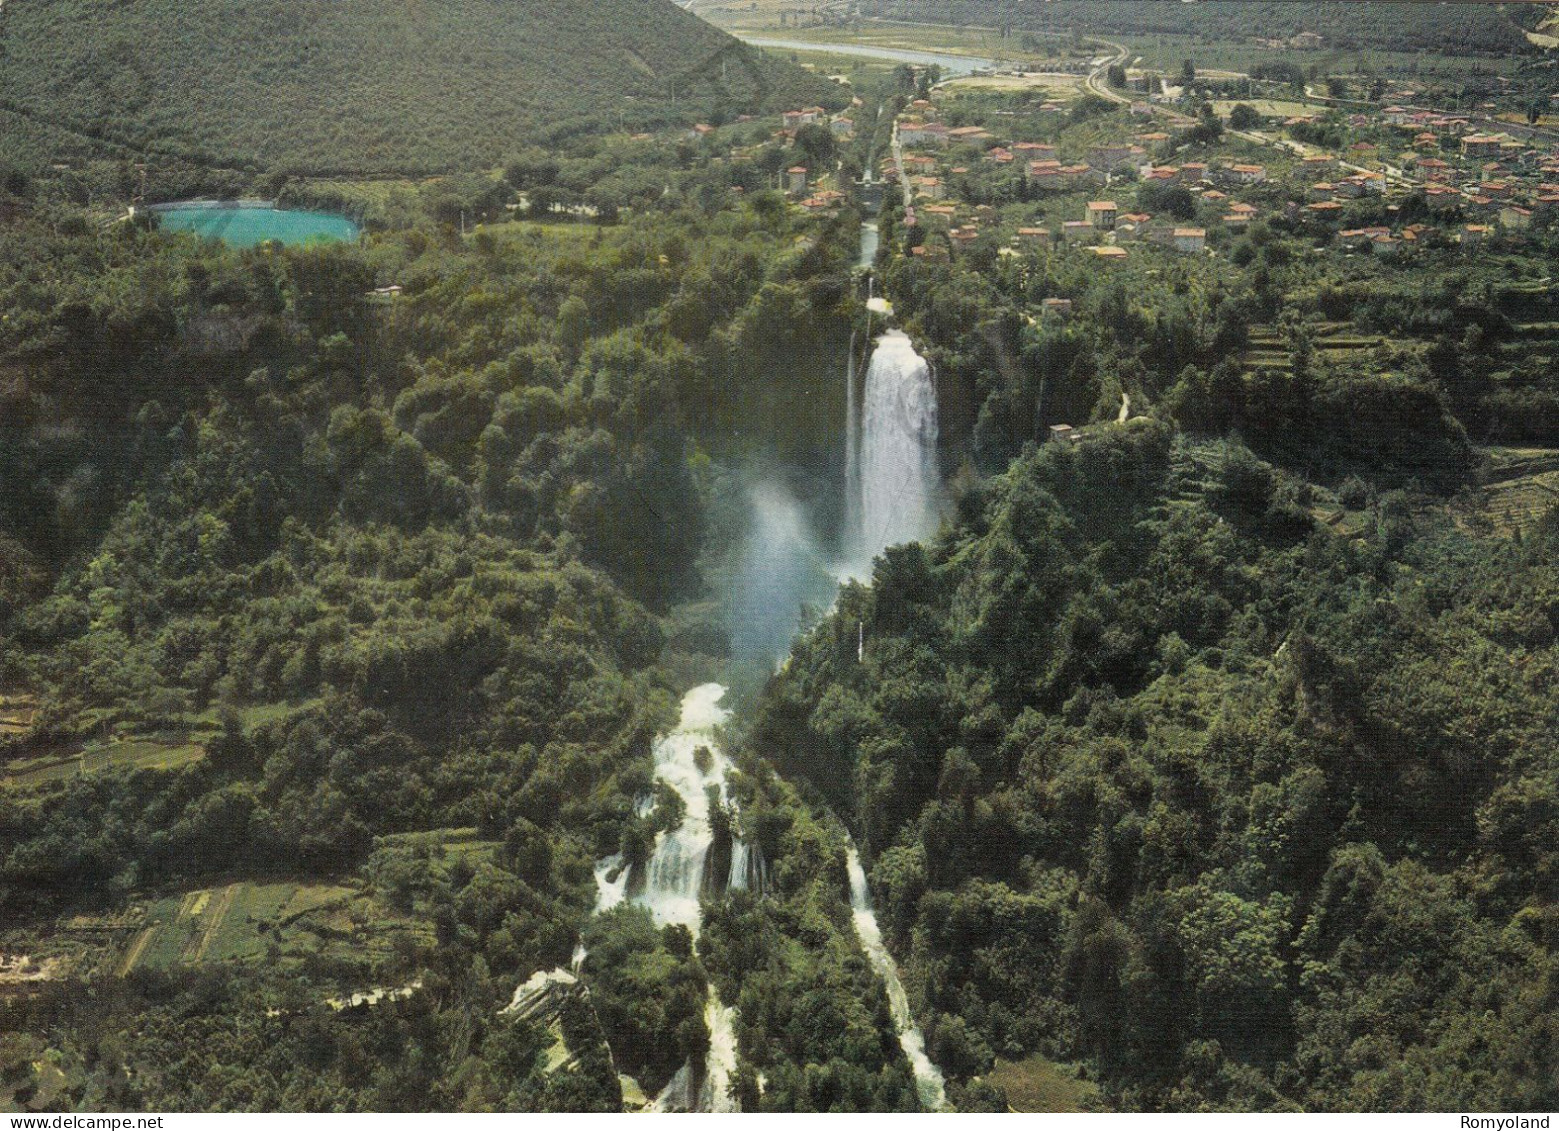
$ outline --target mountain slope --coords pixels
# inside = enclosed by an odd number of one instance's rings
[[[193,157],[214,164],[302,172],[419,172],[495,166],[524,143],[553,139],[602,123],[631,126],[731,115],[794,99],[837,99],[837,89],[787,64],[769,61],[666,0],[446,0],[437,4],[413,0],[32,0],[6,5],[0,17],[0,103],[39,120],[151,153]]]

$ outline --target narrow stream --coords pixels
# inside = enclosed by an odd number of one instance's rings
[[[922,1106],[933,1112],[950,1110],[945,1095],[943,1075],[926,1053],[924,1039],[911,1014],[907,996],[893,958],[883,942],[871,901],[867,880],[857,849],[851,843],[847,856],[853,922],[858,937],[871,965],[884,982],[900,1044],[912,1069]]]

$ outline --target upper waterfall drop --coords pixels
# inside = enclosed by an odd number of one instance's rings
[[[874,557],[890,545],[927,539],[934,532],[938,521],[941,484],[937,451],[939,431],[936,393],[929,364],[916,352],[908,335],[894,329],[878,337],[866,376],[861,404],[858,508],[846,507],[847,513],[858,514],[859,530],[848,531],[849,555],[863,571]]]

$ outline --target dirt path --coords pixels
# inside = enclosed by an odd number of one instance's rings
[[[197,964],[203,959],[215,934],[220,928],[231,908],[242,885],[241,883],[236,883],[224,888],[215,905],[210,911],[207,924],[201,934],[198,943],[185,961],[190,964]]]
[[[116,971],[118,977],[124,977],[130,974],[145,952],[152,938],[161,927],[157,924],[153,924],[140,932],[132,943]]]

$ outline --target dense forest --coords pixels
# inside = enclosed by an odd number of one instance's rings
[[[235,7],[158,42],[135,40],[173,6],[5,5],[6,134],[0,140],[0,976],[0,1110],[614,1111],[640,1103],[710,1056],[709,986],[735,1011],[735,1099],[748,1111],[915,1111],[922,1106],[886,991],[854,933],[846,859],[853,840],[951,1106],[1003,1112],[1015,1064],[1064,1082],[1069,1104],[1134,1111],[1552,1109],[1559,1077],[1559,519],[1551,506],[1496,524],[1481,491],[1504,461],[1551,459],[1559,440],[1553,229],[1490,237],[1475,256],[1427,231],[1413,259],[1351,253],[1286,202],[1279,156],[1243,228],[1208,219],[1208,257],[1137,245],[1118,266],[1015,235],[1077,216],[1092,190],[1049,191],[972,150],[949,152],[951,190],[981,227],[960,247],[886,194],[875,288],[934,369],[948,498],[936,538],[889,549],[831,607],[787,610],[805,628],[784,666],[737,655],[739,609],[720,588],[749,534],[748,485],[760,474],[795,484],[818,531],[838,525],[847,353],[868,336],[854,200],[807,211],[773,188],[798,159],[849,182],[883,152],[887,123],[931,83],[905,70],[858,78],[861,123],[883,101],[882,125],[848,140],[815,123],[784,143],[751,107],[841,97],[798,69],[746,57],[668,5],[527,5]],[[698,937],[628,901],[596,915],[603,860],[640,867],[682,816],[652,754],[689,687],[731,682],[729,798],[710,803],[717,857],[740,838],[764,863],[757,891],[706,885]],[[259,193],[360,218],[360,242],[234,250],[122,215],[149,151],[151,195]],[[1128,111],[1083,96],[1061,114],[979,88],[935,96],[943,121],[1078,153],[1134,135]],[[369,127],[286,91],[262,116],[229,114],[245,91],[373,40],[333,96],[360,101]],[[537,68],[520,10],[597,44],[516,94],[503,67]],[[1200,213],[1184,187],[1119,177],[1119,203],[1188,222]],[[190,54],[244,42],[238,82],[218,93],[183,77]],[[1351,201],[1337,225],[1435,219],[1423,195]],[[1175,160],[1248,158],[1206,108]],[[378,164],[458,173],[419,181],[288,176]],[[661,134],[632,139],[612,108],[627,93]],[[1222,19],[1211,5],[1163,4],[1167,23]],[[380,68],[400,76],[415,115],[374,88]],[[276,59],[248,54],[267,35],[288,43]]]
[[[719,673],[729,644],[704,594],[702,542],[717,556],[739,539],[713,504],[732,460],[755,450],[816,454],[836,408],[815,387],[842,364],[850,325],[854,222],[796,215],[766,185],[782,153],[761,134],[755,158],[733,167],[710,145],[515,153],[502,177],[457,178],[381,201],[362,244],[236,250],[156,231],[154,219],[99,227],[56,180],[19,179],[0,238],[1,426],[0,689],[39,703],[26,734],[7,738],[0,828],[0,949],[77,962],[75,977],[0,997],[0,1076],[11,1102],[44,1108],[616,1110],[622,1072],[653,1093],[683,1061],[703,1058],[706,978],[742,1004],[748,1107],[913,1109],[917,1104],[879,985],[854,946],[844,885],[844,833],[757,764],[739,787],[744,834],[763,850],[772,878],[761,907],[735,896],[701,946],[630,907],[591,922],[596,858],[639,855],[668,817],[637,810],[651,783],[650,744],[689,681]],[[116,977],[68,922],[112,923],[171,892],[167,922],[203,921],[178,894],[209,886],[253,907],[237,935],[200,938]],[[566,960],[581,941],[599,955],[590,994],[531,1021],[497,1016],[517,980]],[[328,1007],[327,998],[414,979],[419,992],[369,1010]],[[261,904],[278,887],[339,903],[334,919]],[[591,191],[632,204],[631,218],[604,206],[588,221],[553,208]],[[531,219],[510,222],[501,202],[527,192]],[[459,213],[502,218],[462,238]]]
[[[1301,505],[1306,485],[1232,441],[1198,441],[1144,419],[1078,447],[1049,444],[960,499],[957,520],[934,545],[895,548],[800,647],[764,703],[753,741],[847,812],[875,859],[872,878],[940,1064],[968,1076],[1034,1049],[1096,1065],[1114,1102],[1129,1108],[1192,1110],[1454,1110],[1481,1105],[1541,1111],[1555,1106],[1555,962],[1556,632],[1559,628],[1559,529],[1552,517],[1517,544],[1472,537],[1389,491],[1370,504],[1365,537],[1346,539],[1314,522]]]
[[[550,143],[615,126],[639,129],[700,118],[720,123],[743,113],[817,103],[839,104],[838,88],[757,53],[667,2],[630,0],[577,4],[553,0],[471,0],[422,6],[371,0],[276,2],[145,0],[132,4],[104,4],[89,0],[42,0],[0,9],[0,108],[25,119],[24,129],[83,137],[104,150],[239,169],[305,173],[423,173],[496,167],[523,144]],[[52,143],[35,157],[62,160]]]

